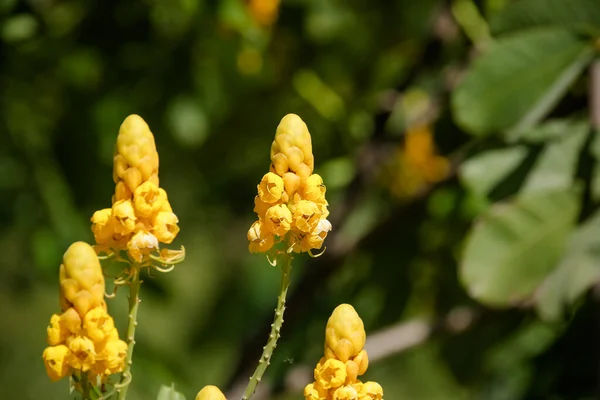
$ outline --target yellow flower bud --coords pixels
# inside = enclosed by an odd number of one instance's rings
[[[129,256],[135,261],[139,263],[143,261],[144,257],[154,250],[158,249],[159,246],[157,238],[151,233],[143,231],[139,231],[134,235],[132,236],[127,245]]]
[[[60,282],[63,299],[62,303],[67,305],[72,304],[80,316],[86,315],[87,311],[103,304],[103,299],[105,288],[105,283],[100,264],[94,249],[86,243],[82,242],[76,242],[70,246],[63,256],[63,263],[60,268]]]
[[[380,384],[376,382],[369,381],[362,384],[359,394],[361,399],[368,400],[383,400],[383,390]]]
[[[305,183],[304,183],[302,195],[305,200],[316,202],[323,200],[325,196],[326,188],[320,175],[316,174],[312,174],[307,178]]]
[[[118,201],[123,200],[130,200],[134,194],[124,181],[118,181],[115,188],[115,193],[113,197],[112,202],[113,204]]]
[[[314,378],[318,385],[324,389],[336,388],[342,385],[345,381],[347,377],[346,368],[344,363],[338,360],[331,358],[333,359],[321,360],[314,371]]]
[[[260,220],[254,222],[250,228],[247,234],[247,239],[250,241],[249,246],[249,251],[253,253],[261,252],[265,252],[269,250],[273,247],[274,243],[274,236],[263,228],[263,224]]]
[[[305,400],[328,400],[328,391],[320,387],[316,381],[312,383],[307,385],[304,390],[304,394]]]
[[[84,316],[83,327],[87,336],[94,342],[101,342],[108,338],[110,333],[114,330],[114,323],[113,318],[109,316],[106,310],[102,307],[98,307],[91,310]]]
[[[71,375],[71,369],[67,362],[70,355],[70,351],[66,345],[59,345],[57,346],[51,346],[45,349],[43,353],[43,358],[47,373],[51,380],[57,381],[66,376]]]
[[[280,236],[284,236],[290,229],[292,221],[292,215],[290,211],[287,206],[281,204],[270,207],[265,214],[265,218],[264,225],[267,230],[273,234]]]
[[[105,208],[94,213],[91,219],[92,225],[92,230],[94,235],[95,241],[99,244],[106,244],[111,242],[114,231],[114,228],[112,216],[112,208]]]
[[[138,184],[147,180],[158,173],[159,162],[153,135],[145,121],[139,115],[130,115],[125,119],[120,128],[117,140],[117,153],[123,157],[125,165],[115,172],[118,177],[125,180],[131,191],[134,192],[137,186],[129,186],[134,183],[138,180],[130,176],[129,170],[133,168],[138,170],[141,178]],[[118,165],[115,159],[115,170]],[[127,176],[129,181],[125,179]]]
[[[316,228],[312,233],[300,236],[299,241],[298,239],[294,248],[294,252],[306,252],[310,250],[316,249],[320,249],[323,244],[328,232],[332,229],[331,223],[325,219],[321,219],[318,223]]]
[[[68,335],[69,335],[69,331],[63,322],[61,322],[61,316],[57,314],[53,314],[50,320],[50,323],[47,329],[47,341],[49,345],[54,346],[58,345],[64,342]]]
[[[261,200],[266,203],[274,203],[281,199],[282,194],[284,189],[284,182],[282,178],[274,173],[270,172],[264,175],[260,183],[257,187],[258,191],[258,195]]]
[[[80,335],[82,328],[82,319],[74,307],[69,307],[60,317],[62,325],[67,329],[70,334],[75,335]]]
[[[161,210],[165,201],[167,201],[167,195],[165,191],[150,181],[147,181],[138,186],[134,193],[134,204],[136,215],[148,218],[153,216]]]
[[[71,367],[78,370],[87,371],[91,368],[95,361],[96,354],[94,344],[88,337],[82,336],[72,336],[67,339],[66,344],[70,351],[67,361]]]
[[[292,114],[288,114],[282,118],[277,128],[274,141],[271,148],[271,157],[273,168],[279,176],[283,176],[286,172],[291,171],[304,178],[308,177],[312,173],[314,166],[314,158],[312,152],[312,146],[310,134],[306,125],[299,116]]]
[[[367,352],[364,349],[360,351],[358,355],[354,357],[352,361],[358,366],[358,374],[359,376],[364,374],[368,368],[369,363],[368,356]]]
[[[351,305],[347,304],[340,304],[333,312],[327,323],[326,332],[325,351],[326,357],[330,357],[334,356],[338,359],[344,362],[348,361],[351,357],[358,355],[364,346],[366,338],[363,322]]]
[[[113,204],[112,210],[112,214],[115,220],[115,233],[122,236],[126,236],[133,232],[135,228],[137,219],[131,201],[127,200],[121,200]]]
[[[349,386],[343,386],[335,390],[332,395],[332,400],[358,400],[358,391],[351,385],[347,385]]]
[[[105,369],[104,374],[108,375],[122,371],[124,367],[124,362],[127,351],[127,343],[118,339],[118,335],[114,327],[111,332],[114,332],[117,338],[113,340],[109,340],[104,347],[101,354],[98,356],[102,359]]]
[[[303,232],[309,233],[316,229],[320,219],[319,210],[317,205],[314,202],[306,200],[300,200],[300,201],[290,206],[290,210],[292,214],[294,224],[297,229]]]
[[[194,400],[227,400],[223,394],[218,387],[211,385],[207,385],[199,391]]]
[[[159,212],[154,218],[152,226],[152,232],[159,242],[170,244],[174,240],[180,230],[177,224],[179,223],[177,216],[172,212]]]

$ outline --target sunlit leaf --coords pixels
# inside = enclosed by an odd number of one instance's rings
[[[527,299],[548,274],[555,268],[565,244],[566,239],[572,229],[579,211],[579,195],[577,190],[554,190],[528,193],[510,202],[495,204],[491,209],[472,229],[466,240],[466,245],[460,267],[460,278],[472,297],[484,303],[497,307],[509,306]]]
[[[456,121],[474,135],[483,136],[510,130],[511,139],[517,137],[519,133],[535,125],[550,111],[591,59],[592,51],[586,42],[566,30],[554,29],[538,29],[524,32],[494,42],[484,54],[479,57],[453,94],[452,105]]]
[[[572,234],[567,248],[557,269],[544,281],[535,297],[537,310],[541,317],[548,320],[555,320],[560,319],[567,307],[575,301],[586,291],[600,280],[600,230],[600,212],[596,212]]]
[[[585,32],[597,32],[600,28],[600,3],[596,0],[522,0],[513,2],[501,12],[491,19],[491,26],[493,34],[498,34],[523,29],[529,29],[536,26],[558,26],[577,30]]]
[[[174,388],[174,387],[173,383],[170,387],[163,385],[160,387],[159,392],[157,398],[157,400],[185,400],[185,396],[179,392],[177,392]]]
[[[477,194],[482,195],[486,195],[504,179],[509,174],[519,166],[526,157],[528,152],[526,146],[515,146],[506,148],[488,151],[480,153],[464,162],[460,167],[459,174],[462,183],[472,191]]]
[[[564,127],[567,131],[561,140],[554,141],[547,144],[532,170],[527,177],[521,190],[521,194],[525,191],[533,191],[551,189],[567,189],[572,187],[575,173],[577,168],[580,152],[588,133],[589,125],[584,121],[578,121]]]

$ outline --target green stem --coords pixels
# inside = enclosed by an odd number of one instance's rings
[[[118,400],[125,400],[130,382],[131,382],[131,371],[133,350],[135,345],[135,332],[137,325],[137,314],[140,302],[139,295],[141,282],[140,279],[140,268],[139,264],[131,264],[132,274],[130,285],[129,302],[129,309],[127,335],[127,341],[128,347],[125,362],[124,369],[121,376],[120,386],[117,390],[118,396]]]
[[[279,260],[283,262],[282,267],[282,278],[281,289],[278,298],[277,306],[275,310],[274,321],[271,327],[271,331],[267,343],[263,349],[263,352],[258,362],[258,366],[254,372],[243,395],[242,400],[248,400],[254,393],[258,384],[259,384],[265,371],[270,363],[270,359],[277,344],[277,341],[280,336],[280,332],[283,321],[283,317],[285,309],[286,297],[290,282],[292,255],[287,253]]]
[[[81,375],[81,382],[83,399],[86,400],[90,399],[90,387],[88,377],[88,373],[86,372],[82,372]]]

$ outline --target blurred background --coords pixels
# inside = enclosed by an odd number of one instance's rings
[[[191,399],[206,384],[219,385],[232,399],[247,382],[266,340],[279,287],[280,271],[247,250],[246,232],[256,217],[252,210],[257,183],[268,170],[270,146],[279,120],[290,111],[303,117],[312,135],[316,172],[324,177],[333,227],[321,258],[296,257],[282,337],[256,399],[299,399],[322,353],[326,320],[338,303],[352,303],[365,322],[371,365],[364,379],[381,382],[387,399],[593,399],[600,395],[599,338],[600,218],[595,214],[600,186],[596,157],[600,152],[595,130],[600,124],[600,69],[594,60],[600,46],[600,4],[595,0],[347,0],[168,0],[122,1],[0,0],[0,390],[2,399],[68,399],[68,381],[50,382],[41,359],[49,317],[58,310],[58,270],[63,252],[75,240],[93,241],[89,220],[95,210],[111,206],[113,149],[120,124],[132,112],[144,117],[154,134],[160,158],[160,176],[182,230],[172,248],[185,245],[188,257],[172,273],[144,277],[130,398],[154,400],[161,384],[171,385]],[[123,290],[108,306],[122,332],[126,324],[126,297]]]

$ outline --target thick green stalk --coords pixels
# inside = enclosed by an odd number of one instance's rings
[[[286,297],[290,282],[291,264],[293,256],[287,253],[277,261],[282,261],[282,282],[274,317],[274,321],[271,327],[271,331],[266,345],[264,346],[262,355],[258,362],[258,366],[254,372],[243,395],[242,400],[248,400],[254,393],[258,384],[259,384],[265,371],[270,363],[271,357],[279,339],[281,327],[283,323],[283,317],[285,309]]]
[[[125,400],[130,382],[131,382],[131,371],[133,350],[135,345],[135,332],[137,325],[137,314],[140,302],[139,295],[140,287],[141,283],[140,278],[140,268],[139,264],[131,264],[132,276],[130,284],[129,303],[129,309],[127,335],[126,335],[128,347],[125,362],[124,369],[121,376],[121,381],[117,390],[118,396],[118,400]]]
[[[81,375],[81,383],[83,399],[85,400],[89,400],[90,398],[90,383],[88,379],[88,373],[86,372],[82,372]]]

